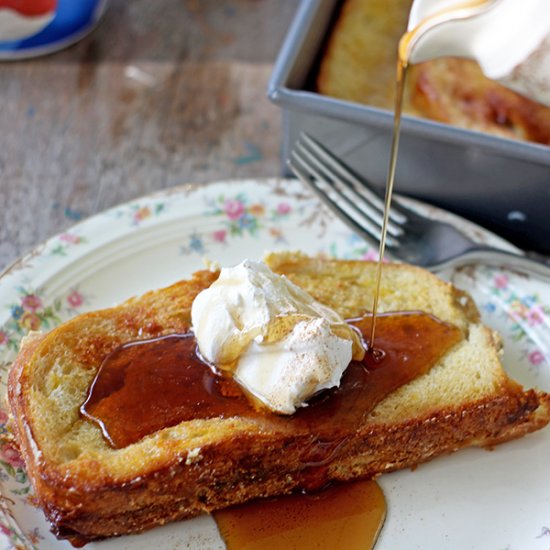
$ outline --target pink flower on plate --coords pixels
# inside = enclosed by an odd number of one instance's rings
[[[9,340],[8,335],[5,331],[0,331],[0,345],[4,345],[8,343]]]
[[[77,290],[73,290],[67,297],[67,301],[70,306],[74,308],[76,308],[80,306],[84,303],[84,299],[82,295]]]
[[[245,211],[245,206],[241,201],[234,199],[230,199],[225,202],[224,207],[225,212],[229,219],[234,220],[241,218]]]
[[[527,315],[527,319],[530,326],[535,326],[544,323],[544,312],[541,306],[534,306],[528,311]]]
[[[528,359],[530,363],[536,366],[540,365],[541,364],[545,361],[545,357],[543,353],[539,350],[535,350],[528,354]]]
[[[1,523],[0,524],[0,532],[8,536],[11,536],[11,529],[7,526]]]
[[[37,296],[33,294],[30,294],[23,297],[21,302],[24,309],[28,311],[34,312],[42,307],[42,300]]]
[[[64,233],[59,236],[60,241],[66,242],[70,244],[78,244],[81,240],[82,239],[78,236],[70,233]]]
[[[0,454],[3,460],[15,468],[24,468],[24,462],[19,452],[15,447],[10,444],[6,444],[1,448]]]
[[[221,243],[226,243],[227,231],[223,229],[212,232],[214,233],[212,235],[214,241]]]
[[[40,318],[33,312],[26,312],[21,318],[19,322],[21,326],[28,330],[37,330],[40,328],[41,322]]]
[[[291,205],[287,202],[282,202],[277,205],[277,213],[281,215],[285,215],[291,212]]]
[[[0,424],[5,424],[8,420],[8,415],[4,410],[0,409]]]
[[[504,274],[500,274],[500,275],[495,276],[494,283],[496,288],[500,289],[502,290],[507,288],[509,280],[508,276]]]

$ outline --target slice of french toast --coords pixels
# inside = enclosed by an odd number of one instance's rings
[[[82,417],[79,411],[103,358],[123,343],[174,333],[184,333],[190,329],[190,309],[195,295],[216,280],[217,272],[199,271],[192,278],[130,300],[117,307],[81,315],[47,334],[27,337],[9,375],[8,394],[15,432],[38,500],[57,536],[78,544],[106,537],[131,533],[252,499],[318,486],[328,481],[375,477],[381,473],[412,466],[466,446],[492,446],[543,427],[550,421],[550,395],[534,390],[525,391],[506,375],[499,362],[500,341],[497,335],[480,323],[478,312],[469,296],[420,268],[389,263],[384,266],[379,308],[381,312],[421,310],[461,329],[464,337],[445,354],[431,370],[389,394],[352,429],[344,427],[321,442],[314,432],[295,428],[295,424],[275,421],[268,415],[221,417],[189,420],[160,430],[120,449],[110,446],[97,425]],[[376,265],[369,262],[313,259],[294,252],[267,255],[266,262],[276,273],[283,274],[345,318],[358,317],[371,309]]]

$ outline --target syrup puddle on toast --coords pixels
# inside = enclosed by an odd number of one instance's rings
[[[192,334],[172,334],[147,340],[126,343],[118,347],[105,358],[90,388],[88,397],[81,408],[81,415],[99,425],[109,444],[115,448],[122,448],[162,429],[190,420],[237,417],[264,420],[269,429],[284,432],[291,428],[295,437],[309,438],[319,443],[303,448],[303,464],[325,463],[328,457],[334,455],[343,434],[353,434],[378,403],[394,390],[426,372],[463,337],[459,329],[422,312],[400,312],[378,315],[378,342],[382,353],[375,355],[367,353],[362,361],[352,361],[344,373],[339,386],[325,391],[309,400],[309,404],[292,415],[279,415],[254,407],[236,381],[213,371],[209,364],[204,363],[197,352],[196,340]],[[373,316],[348,320],[365,338],[371,331]],[[320,480],[315,489],[323,485],[325,480]]]

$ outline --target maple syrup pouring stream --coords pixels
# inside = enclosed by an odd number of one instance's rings
[[[432,28],[446,22],[450,19],[465,19],[485,12],[494,4],[496,0],[471,0],[454,7],[445,9],[424,19],[413,29],[405,33],[399,42],[398,49],[394,119],[392,140],[388,173],[386,184],[384,212],[380,240],[375,289],[372,311],[373,318],[369,344],[369,349],[376,357],[377,351],[374,344],[378,306],[382,272],[382,265],[385,249],[388,219],[395,177],[399,144],[401,119],[406,77],[411,49],[417,39]]]
[[[397,66],[396,91],[393,132],[388,173],[386,184],[385,200],[383,222],[380,239],[378,263],[377,266],[375,290],[372,309],[372,323],[369,348],[373,353],[375,350],[375,335],[377,315],[382,273],[382,267],[386,241],[387,227],[396,169],[400,133],[401,115],[408,61],[406,55],[406,46],[408,43],[408,34],[406,34],[400,43]]]

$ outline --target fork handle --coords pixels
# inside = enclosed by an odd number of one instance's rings
[[[550,260],[546,260],[541,257],[537,258],[497,249],[490,247],[485,247],[479,246],[435,266],[430,267],[432,270],[437,271],[447,268],[453,268],[474,263],[479,263],[499,267],[504,267],[511,270],[529,275],[535,275],[543,279],[550,281]]]

